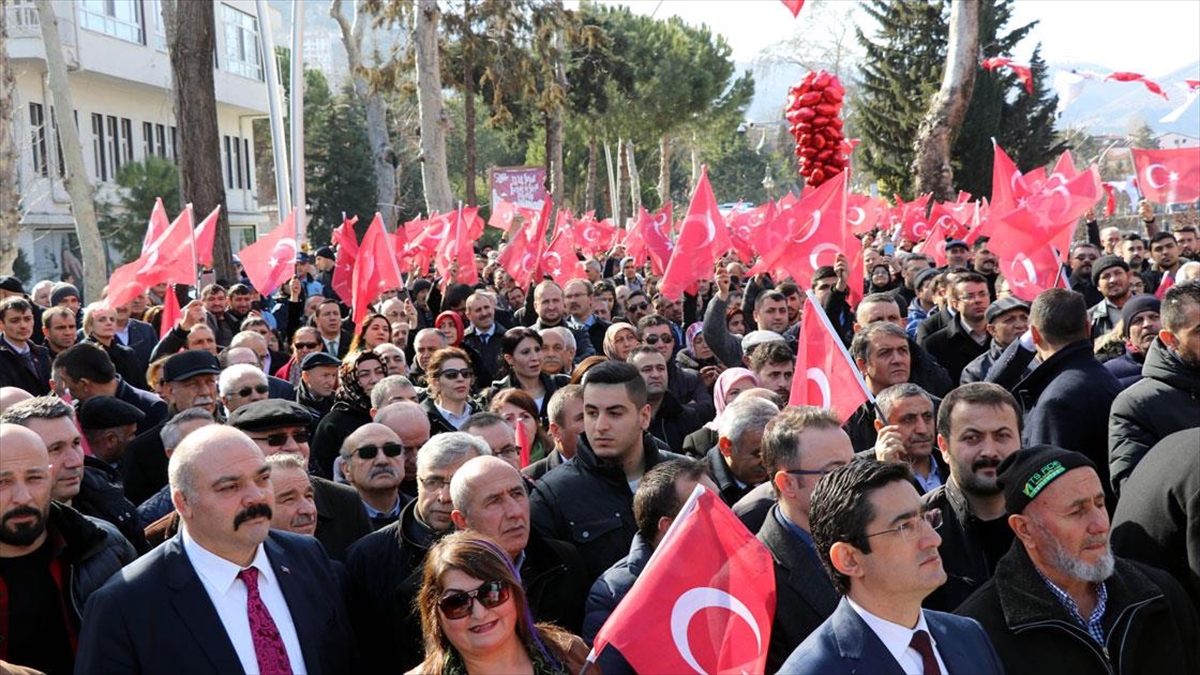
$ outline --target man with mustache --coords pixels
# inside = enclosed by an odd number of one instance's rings
[[[935,429],[934,420],[935,410],[933,398],[916,384],[903,383],[889,387],[878,393],[875,402],[877,416],[874,425],[879,437],[873,449],[859,453],[860,457],[876,459],[880,461],[903,461],[911,466],[921,494],[927,494],[942,485],[945,481],[947,470],[938,460],[933,451]]]
[[[1004,517],[1004,500],[997,483],[996,467],[1020,447],[1021,415],[1016,399],[999,385],[988,383],[970,383],[953,390],[942,402],[937,415],[937,446],[949,469],[949,477],[945,484],[922,497],[924,507],[941,509],[943,524],[939,531],[943,541],[939,549],[948,578],[947,582],[931,594],[923,604],[927,608],[951,612],[993,574],[998,560],[1010,549],[1013,535]]]
[[[548,621],[577,634],[582,627],[585,600],[589,587],[585,564],[575,547],[569,543],[531,532],[529,499],[525,481],[517,469],[496,456],[483,456],[468,460],[455,474],[449,487],[454,508],[450,516],[457,529],[477,532],[497,542],[512,558],[518,569],[535,621]]]
[[[272,467],[271,480],[275,498],[275,505],[272,518],[272,528],[309,536],[314,536],[317,525],[317,512],[313,485],[307,470],[307,460],[298,454],[288,453],[277,453],[267,456],[267,463]]]
[[[1008,673],[1180,673],[1200,670],[1197,617],[1186,592],[1168,572],[1112,555],[1109,544],[1110,524],[1102,482],[1091,460],[1082,454],[1049,445],[1035,445],[1008,456],[999,467],[998,484],[1002,492],[1008,523],[1018,540],[998,562],[994,576],[957,609],[957,613],[978,620],[989,635]]]
[[[399,492],[399,487],[405,476],[404,448],[398,435],[385,425],[377,423],[369,423],[357,429],[344,441],[340,451],[342,470],[348,482],[358,494],[375,531],[398,520],[403,501]]]
[[[181,532],[126,569],[93,595],[85,611],[75,671],[83,673],[148,673],[177,672],[181,667],[192,673],[289,672],[327,673],[353,670],[352,641],[346,609],[336,583],[337,572],[320,544],[311,538],[271,529],[274,499],[270,468],[260,448],[241,431],[215,424],[195,431],[182,441],[169,460],[169,475],[173,501],[184,522]]]
[[[0,558],[0,639],[5,662],[46,672],[72,673],[75,662],[74,642],[80,627],[80,612],[93,592],[122,567],[137,557],[131,545],[110,524],[86,517],[62,503],[52,501],[54,470],[45,444],[34,430],[5,422],[0,427]]]

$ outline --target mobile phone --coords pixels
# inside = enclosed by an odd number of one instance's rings
[[[895,254],[895,245],[892,243],[886,243],[883,247],[882,251],[884,255],[889,256]]]

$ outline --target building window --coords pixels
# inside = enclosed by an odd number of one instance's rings
[[[112,177],[115,181],[118,172],[122,164],[120,153],[120,148],[121,144],[119,134],[119,127],[118,118],[114,116],[107,116],[107,126],[109,149],[109,153]]]
[[[57,176],[61,178],[65,177],[66,172],[65,167],[65,159],[63,153],[61,138],[59,134],[57,121],[53,105],[50,110],[52,129],[53,129],[58,171]],[[75,126],[78,133],[78,115],[76,111],[74,116]]]
[[[96,113],[92,113],[92,120],[94,165],[95,178],[102,182],[107,181],[108,176],[106,160],[106,149],[104,133],[104,119],[103,115]]]
[[[231,138],[227,134],[223,138],[224,143],[223,150],[223,154],[225,174],[225,183],[227,189],[234,189],[234,183],[232,161]]]
[[[121,118],[121,151],[122,161],[126,163],[130,163],[134,161],[134,144],[133,123],[131,119],[127,118]]]
[[[252,189],[251,172],[251,156],[249,139],[243,139],[243,157],[245,176],[245,183],[246,189]]]
[[[145,45],[141,0],[78,0],[80,23],[84,28],[109,35],[120,39]]]
[[[171,157],[177,164],[180,158],[179,151],[177,129],[174,125],[170,127]]]
[[[49,176],[46,132],[44,110],[42,104],[36,103],[30,103],[30,125],[32,141],[34,173],[43,176]]]
[[[166,126],[159,124],[155,126],[156,130],[157,150],[156,154],[161,157],[167,157],[166,142]]]
[[[163,52],[168,52],[165,28],[163,20],[161,0],[146,0],[146,5],[147,11],[152,15],[153,37],[153,44],[156,50]]]
[[[154,155],[154,125],[150,122],[144,122],[142,126],[143,130],[143,158],[148,158]]]
[[[263,81],[263,69],[257,19],[251,15],[222,4],[222,14],[225,30],[225,50],[226,71],[259,81]]]

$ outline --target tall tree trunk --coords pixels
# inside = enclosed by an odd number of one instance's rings
[[[418,0],[415,22],[416,61],[422,173],[427,212],[446,212],[453,209],[454,202],[448,176],[448,166],[446,148],[446,135],[449,124],[443,101],[439,60],[438,29],[440,11],[436,0]]]
[[[60,137],[66,172],[64,183],[70,199],[84,265],[84,292],[87,298],[100,299],[107,279],[106,259],[103,242],[99,232],[94,204],[95,188],[88,180],[78,131],[73,118],[74,105],[69,86],[68,77],[56,15],[50,0],[35,0],[46,54],[47,75],[54,105],[54,112]]]
[[[342,0],[332,0],[329,11],[330,15],[338,23],[346,50],[356,97],[365,104],[367,135],[372,150],[377,198],[387,231],[394,231],[398,221],[397,188],[397,156],[388,134],[386,108],[381,94],[373,88],[363,75],[362,41],[366,26],[371,20],[361,2],[356,2],[352,23],[348,22],[341,10]]]
[[[949,38],[944,76],[940,88],[931,101],[929,109],[919,128],[915,144],[916,156],[913,166],[918,194],[931,192],[937,200],[949,201],[954,200],[953,173],[950,161],[952,148],[962,126],[972,96],[978,56],[980,5],[972,0],[953,0],[949,21]]]
[[[163,12],[173,79],[174,106],[178,128],[185,131],[179,135],[179,161],[183,201],[192,203],[196,213],[210,213],[217,205],[221,207],[214,240],[213,259],[217,278],[233,282],[237,277],[232,261],[227,204],[223,180],[213,67],[215,47],[215,3],[205,2],[162,0]]]
[[[626,151],[628,155],[628,162],[627,166],[629,175],[630,187],[629,191],[630,201],[630,211],[631,215],[639,213],[639,209],[643,206],[642,195],[642,187],[640,181],[640,173],[637,167],[635,153],[635,147],[632,141],[628,140],[626,144]]]
[[[691,176],[690,185],[693,189],[698,183],[702,167],[698,137],[698,133],[693,128],[692,135],[692,141],[690,150],[691,168]]]
[[[564,136],[563,125],[563,104],[557,96],[548,115],[547,136],[547,154],[551,192],[556,207],[562,208],[565,195],[563,157]],[[564,93],[568,85],[566,78],[564,64],[565,55],[563,47],[563,30],[561,23],[555,32],[554,41],[553,87]],[[556,3],[555,8],[562,16],[562,3]]]
[[[585,205],[580,211],[586,212],[596,208],[596,198],[598,163],[598,139],[593,131],[589,138],[587,170],[585,184]]]
[[[660,138],[660,170],[658,190],[660,201],[660,206],[666,204],[670,197],[670,135],[665,133]]]
[[[463,38],[463,92],[464,114],[464,145],[465,155],[464,168],[465,200],[468,206],[475,206],[477,201],[476,188],[477,160],[476,133],[476,110],[474,73],[475,69],[475,57],[472,36],[468,35]],[[464,0],[462,14],[466,32],[471,34],[471,0]]]
[[[620,210],[615,215],[623,220],[622,215],[625,211],[624,197],[630,193],[630,174],[628,162],[627,144],[630,142],[623,138],[618,139],[617,154],[617,197],[616,202]],[[635,212],[631,214],[635,218],[638,214]]]
[[[14,137],[12,99],[15,83],[7,51],[8,38],[7,23],[8,12],[0,8],[0,274],[12,274],[18,251],[17,245],[20,217],[18,205],[20,197],[17,181],[19,160],[18,146]]]

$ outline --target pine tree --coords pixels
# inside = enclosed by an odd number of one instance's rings
[[[1046,87],[1047,68],[1040,54],[1041,46],[1039,42],[1030,60],[1034,86],[1032,94],[1022,87],[1014,101],[1005,109],[998,140],[1020,170],[1025,171],[1051,163],[1068,147],[1067,143],[1059,138],[1054,126],[1059,97]]]

